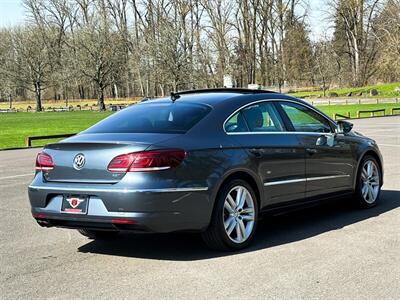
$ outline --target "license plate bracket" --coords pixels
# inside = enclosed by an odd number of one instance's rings
[[[63,198],[61,209],[62,214],[63,213],[74,214],[87,214],[88,202],[88,198],[87,196],[77,195],[64,195]]]

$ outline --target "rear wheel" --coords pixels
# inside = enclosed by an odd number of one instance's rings
[[[111,239],[117,236],[119,232],[117,231],[110,231],[96,230],[82,229],[78,229],[78,232],[87,237],[91,239]]]
[[[236,179],[223,186],[217,197],[215,206],[211,222],[207,230],[202,235],[204,242],[211,248],[221,250],[236,250],[244,248],[251,242],[257,225],[258,207],[256,197],[252,188],[247,182],[239,179]]]
[[[381,171],[378,163],[374,157],[370,156],[366,156],[363,160],[358,174],[355,198],[357,204],[362,207],[366,207],[366,208],[375,206],[379,198],[381,186]]]

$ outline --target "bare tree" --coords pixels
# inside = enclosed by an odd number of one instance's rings
[[[337,24],[337,30],[342,30],[345,41],[346,52],[349,58],[354,85],[364,85],[370,77],[376,72],[376,68],[374,64],[377,56],[377,40],[374,31],[374,20],[379,14],[381,8],[380,4],[383,0],[352,0],[348,1],[340,0],[336,0],[332,3]]]

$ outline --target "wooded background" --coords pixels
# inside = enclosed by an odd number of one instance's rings
[[[104,97],[161,96],[173,91],[197,88],[222,87],[224,75],[231,75],[235,86],[242,87],[255,83],[280,90],[284,87],[316,87],[324,91],[333,86],[361,86],[369,83],[398,81],[400,77],[400,0],[333,0],[324,2],[324,8],[334,27],[332,36],[317,41],[310,38],[306,0],[80,0],[24,0],[27,21],[24,26],[0,29],[0,100],[36,98],[36,110],[40,112],[42,98],[65,99],[97,98],[100,110],[105,110]]]

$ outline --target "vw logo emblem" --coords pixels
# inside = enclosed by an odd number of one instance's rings
[[[79,170],[80,170],[84,167],[85,163],[86,159],[85,161],[85,156],[82,154],[80,153],[76,155],[73,161],[73,165],[74,169]]]

